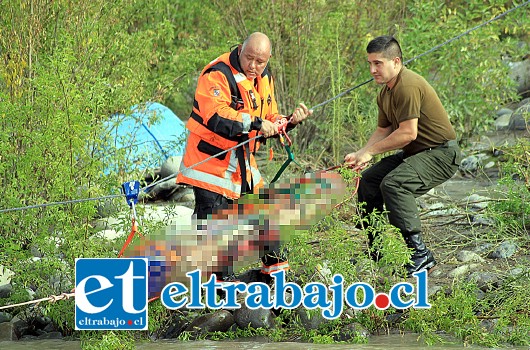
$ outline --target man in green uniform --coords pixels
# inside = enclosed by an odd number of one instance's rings
[[[373,156],[395,150],[402,151],[384,158],[362,173],[358,194],[358,203],[366,203],[361,216],[366,217],[373,211],[383,212],[385,206],[388,213],[389,222],[400,230],[408,247],[413,249],[412,264],[405,266],[409,275],[424,268],[428,270],[437,265],[433,254],[424,244],[421,234],[421,224],[415,199],[452,177],[457,171],[461,156],[456,140],[456,135],[446,112],[435,91],[423,77],[409,70],[403,65],[401,48],[396,39],[390,36],[381,36],[371,40],[367,47],[368,59],[370,71],[376,83],[383,86],[377,98],[379,113],[377,127],[364,147],[345,156],[345,163],[357,165],[369,162]],[[375,238],[374,234],[369,234],[369,241],[372,259],[378,260],[379,254],[371,248]]]

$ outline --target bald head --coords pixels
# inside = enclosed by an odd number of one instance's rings
[[[254,50],[257,52],[263,52],[271,56],[271,46],[270,39],[264,34],[260,32],[254,32],[245,40],[242,46],[242,51],[249,50]]]
[[[271,56],[271,44],[269,39],[264,33],[256,32],[250,35],[239,48],[239,57],[240,65],[247,78],[251,80],[262,74],[267,65],[268,61]]]

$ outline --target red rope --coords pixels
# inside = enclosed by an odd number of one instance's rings
[[[125,250],[131,242],[135,235],[138,231],[137,224],[135,219],[133,216],[132,221],[132,226],[131,231],[126,241],[120,251],[118,255],[118,258],[120,258],[123,254]]]
[[[368,163],[362,163],[364,164],[354,165],[343,164],[330,167],[322,171],[322,172],[326,172],[342,168],[349,168],[353,170],[353,171],[357,173],[357,175],[355,179],[355,188],[352,192],[351,196],[347,199],[337,204],[334,208],[335,209],[337,208],[345,202],[349,200],[355,196],[359,188],[360,182],[360,171],[366,167]]]

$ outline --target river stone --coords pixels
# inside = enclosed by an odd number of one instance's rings
[[[509,128],[511,117],[512,114],[511,113],[509,114],[505,114],[500,116],[494,121],[494,125],[496,130],[501,131],[508,130]]]
[[[523,274],[524,272],[523,268],[518,267],[511,269],[509,272],[509,276],[513,277],[517,277]]]
[[[4,323],[0,323],[0,341],[4,341],[5,340],[9,341],[14,340],[18,340],[17,335],[16,337],[15,331],[11,322],[2,322]]]
[[[494,161],[490,161],[486,164],[485,164],[484,168],[486,169],[490,169],[494,167],[495,167],[496,163]]]
[[[370,336],[370,333],[365,327],[358,323],[354,322],[354,323],[347,324],[342,326],[339,331],[334,337],[334,341],[348,341],[356,338],[360,336],[366,338]]]
[[[472,194],[464,199],[467,205],[473,209],[483,209],[487,207],[489,203],[490,198],[476,194]]]
[[[321,324],[322,324],[328,321],[321,315],[320,309],[310,310],[303,307],[299,307],[295,310],[295,314],[299,317],[301,325],[303,326],[305,330],[309,331],[311,330],[315,330],[319,328]]]
[[[474,272],[468,276],[467,281],[470,282],[474,282],[480,290],[484,292],[488,292],[494,289],[496,289],[500,286],[501,282],[500,278],[495,274],[488,272]]]
[[[192,322],[185,330],[186,331],[199,332],[197,333],[203,334],[209,332],[217,332],[215,331],[226,332],[234,323],[234,317],[229,311],[225,310],[219,310],[215,312],[202,315],[194,319]]]
[[[516,244],[512,242],[506,241],[500,244],[495,250],[488,255],[488,258],[497,259],[503,259],[508,258],[515,254],[518,248]]]
[[[458,214],[458,210],[455,208],[447,208],[443,203],[437,202],[427,206],[428,211],[426,212],[426,216],[449,216]]]
[[[458,252],[456,257],[458,261],[466,263],[467,262],[484,262],[485,260],[476,253],[471,251],[465,250],[461,250],[463,251]]]
[[[486,297],[486,293],[480,289],[478,287],[475,291],[475,296],[477,300],[484,300]]]
[[[7,298],[11,295],[12,289],[13,289],[11,284],[3,284],[5,285],[0,285],[0,298]]]
[[[394,327],[395,326],[403,321],[403,313],[394,313],[386,316],[385,318],[390,327]]]
[[[186,319],[186,315],[179,311],[178,311],[173,315],[171,317],[171,324],[158,331],[155,338],[158,337],[164,339],[169,339],[176,338],[187,328],[188,322]]]
[[[521,94],[530,90],[530,59],[525,59],[525,60],[514,62],[509,62],[508,64],[510,68],[510,76],[517,84],[517,92]]]
[[[480,323],[481,327],[487,331],[487,332],[491,332],[494,330],[495,326],[498,322],[498,319],[482,319]]]
[[[27,322],[15,316],[11,321],[10,324],[12,324],[13,328],[13,332],[14,332],[17,338],[21,338],[23,336],[28,334],[30,327]]]
[[[492,250],[493,246],[491,243],[486,243],[484,244],[480,244],[482,245],[478,246],[474,249],[472,250],[478,254],[482,254],[484,253]]]
[[[467,265],[463,265],[458,267],[454,269],[448,273],[448,276],[452,278],[457,278],[462,276],[468,272],[470,270],[478,267],[480,265],[478,264],[471,264]]]
[[[43,327],[43,331],[48,333],[58,331],[56,326],[55,326],[53,322],[50,321],[50,322]]]
[[[253,310],[248,308],[246,304],[242,304],[241,308],[234,310],[234,314],[233,314],[235,321],[240,328],[245,328],[249,327],[256,328],[275,328],[275,321],[274,323],[275,315],[271,310],[267,309],[258,308]]]
[[[482,214],[477,214],[472,217],[472,224],[474,225],[489,226],[493,226],[495,222],[494,219],[493,219]]]
[[[435,278],[440,277],[443,273],[442,269],[436,268],[432,268],[429,273],[429,277],[431,277]]]
[[[63,337],[61,333],[62,332],[55,331],[53,332],[46,332],[38,336],[38,339],[62,339]]]
[[[51,321],[50,317],[44,316],[35,316],[33,319],[32,323],[35,328],[42,329],[51,322]]]
[[[6,312],[0,312],[0,323],[9,322],[13,317],[10,313]]]
[[[459,167],[460,172],[464,174],[475,174],[479,169],[483,167],[483,163],[484,161],[488,156],[488,155],[484,153],[479,153],[481,154],[473,155],[463,158]]]
[[[37,336],[33,335],[26,335],[22,336],[19,340],[20,341],[35,341],[39,339]]]
[[[511,115],[513,112],[513,110],[508,108],[502,107],[504,108],[500,108],[497,112],[496,110],[496,116],[499,117],[504,115],[509,114]]]
[[[508,128],[510,130],[526,130],[528,125],[527,120],[530,120],[530,103],[529,103],[522,106],[515,110],[513,114],[511,116]]]
[[[428,297],[434,296],[436,294],[443,291],[443,287],[438,285],[433,285],[428,288]]]

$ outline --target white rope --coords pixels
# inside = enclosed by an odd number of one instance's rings
[[[75,293],[63,293],[59,295],[54,295],[47,297],[35,300],[25,302],[21,303],[8,305],[0,307],[0,310],[12,308],[20,306],[28,305],[33,304],[38,304],[43,301],[55,302],[61,300],[65,300],[75,296]]]

